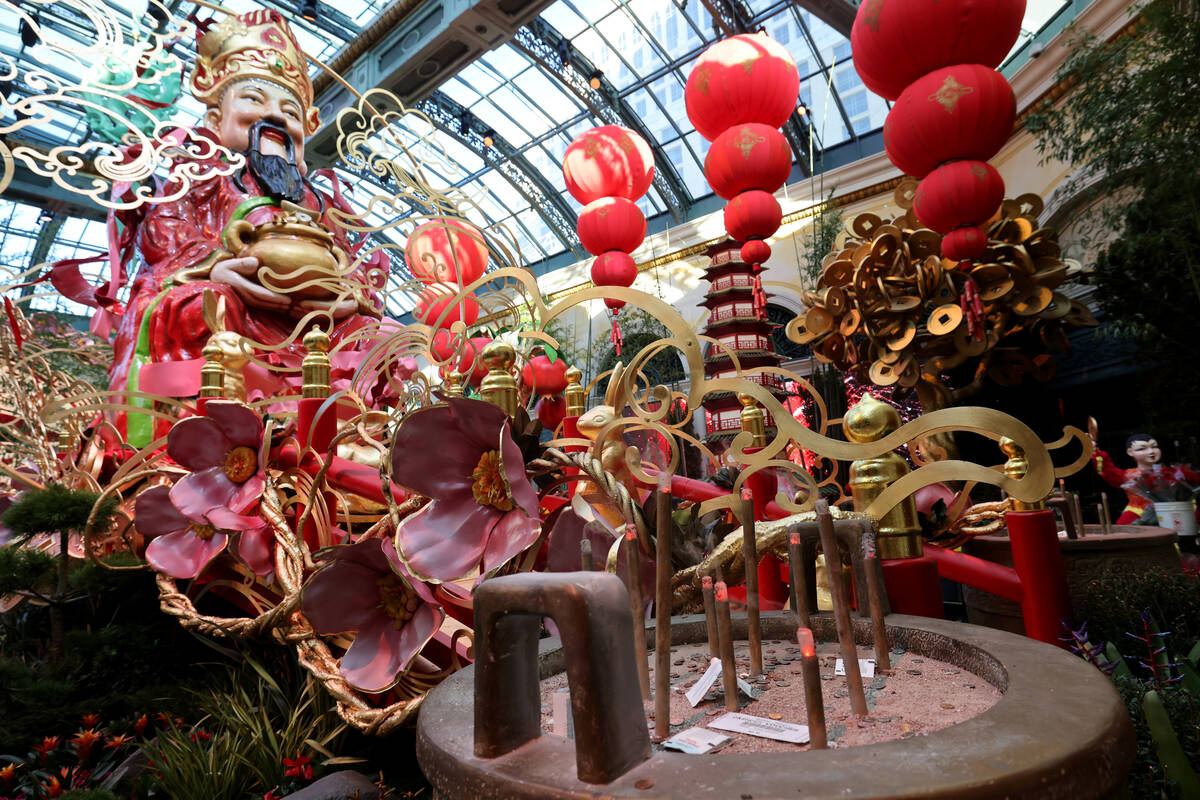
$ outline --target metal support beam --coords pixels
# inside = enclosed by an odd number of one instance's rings
[[[849,39],[857,11],[855,6],[845,0],[796,0],[797,5],[811,13],[847,39]]]
[[[674,221],[678,223],[685,220],[692,203],[692,198],[676,168],[669,160],[641,119],[625,103],[616,89],[591,62],[569,43],[565,37],[540,17],[517,31],[512,44],[536,62],[549,74],[556,77],[600,119],[607,124],[622,125],[633,130],[643,137],[651,147],[655,161],[654,185],[665,202]],[[600,84],[594,89],[589,81]]]
[[[414,107],[426,115],[439,130],[458,139],[509,181],[564,244],[581,258],[586,257],[576,233],[576,215],[559,193],[528,160],[523,154],[476,118],[465,108],[440,91],[435,91]],[[485,136],[490,136],[492,143],[489,147],[484,142]]]

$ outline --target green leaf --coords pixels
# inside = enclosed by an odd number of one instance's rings
[[[1187,661],[1180,662],[1178,669],[1182,675],[1181,682],[1184,689],[1195,697],[1200,697],[1200,673],[1193,664]]]
[[[1110,662],[1116,665],[1113,675],[1115,677],[1133,678],[1132,673],[1120,652],[1112,642],[1107,642],[1105,650],[1105,655]]]
[[[1187,659],[1192,665],[1196,665],[1200,659],[1200,640],[1196,644],[1187,655]]]
[[[543,344],[542,347],[545,354],[550,362],[553,363],[558,360],[558,353],[556,349],[548,345]]]
[[[1170,779],[1178,783],[1184,800],[1200,800],[1200,780],[1192,768],[1185,752],[1173,728],[1162,699],[1156,691],[1152,690],[1143,695],[1142,710],[1154,741],[1159,762]]]

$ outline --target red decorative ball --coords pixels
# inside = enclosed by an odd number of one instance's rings
[[[1015,117],[1015,99],[1011,86],[997,70],[978,64],[961,64],[936,70],[915,81],[905,89],[887,116],[883,130],[885,147],[891,162],[907,174],[922,178],[942,163],[958,159],[986,161],[997,153],[1011,134]]]
[[[646,193],[653,179],[654,163],[652,151],[644,139],[634,131],[618,125],[605,125],[585,131],[574,139],[564,154],[563,171],[566,186],[574,198],[581,203],[587,204],[604,197],[620,197],[635,201]]]
[[[749,264],[763,264],[768,260],[771,254],[771,247],[765,242],[758,239],[753,239],[744,243],[740,251],[740,256],[742,261]]]
[[[779,130],[760,123],[747,123],[729,128],[719,135],[710,148],[705,160],[705,176],[717,195],[727,200],[744,191],[757,189],[774,192],[788,180],[792,165],[792,151],[785,136]]]
[[[770,193],[760,190],[751,190],[737,195],[724,208],[724,219],[726,231],[734,239],[745,242],[751,239],[764,239],[770,236],[779,228],[782,218],[782,210],[776,198]]]
[[[972,63],[998,67],[1018,38],[1026,4],[1024,0],[862,0],[850,35],[855,68],[866,87],[889,100],[896,100],[908,85],[930,72],[949,65]]]
[[[447,362],[440,369],[443,379],[451,369],[465,376],[466,383],[477,387],[489,370],[479,357],[485,347],[493,340],[487,336],[475,337],[462,341],[446,330],[436,330],[431,343],[431,352],[438,361]],[[459,355],[457,362],[451,361],[457,351]]]
[[[460,287],[452,284],[444,283],[434,283],[420,293],[413,314],[419,322],[439,328],[450,328],[454,322],[461,321],[466,325],[473,325],[479,318],[479,305],[473,295],[469,294],[459,298]]]
[[[636,265],[631,256],[623,252],[614,250],[603,253],[596,258],[591,268],[591,275],[593,282],[597,287],[608,286],[630,287],[636,279],[638,273]],[[603,301],[611,309],[616,310],[625,305],[625,301],[607,298]]]
[[[941,233],[946,233],[958,227],[978,225],[988,220],[1000,205],[1004,197],[1004,183],[998,172],[986,162],[963,160],[946,164],[929,173],[919,184],[914,195],[913,208],[918,220],[925,226]]]
[[[685,101],[688,117],[694,127],[706,140],[713,141],[728,128],[748,122],[760,123],[776,129],[783,125],[795,108],[799,91],[799,77],[794,60],[786,48],[763,33],[737,35],[716,42],[700,55],[688,77],[685,92]]]
[[[405,250],[406,263],[415,278],[426,283],[441,282],[462,285],[469,284],[482,276],[488,263],[489,253],[482,232],[464,220],[453,218],[440,218],[420,225],[409,235]]]
[[[562,395],[541,397],[536,404],[535,409],[536,416],[546,430],[553,432],[562,422],[566,414],[566,402]]]
[[[564,360],[560,358],[552,362],[547,355],[538,355],[529,359],[522,370],[522,380],[525,385],[530,387],[540,396],[561,394],[567,386],[566,372],[569,367]]]
[[[977,260],[987,248],[987,234],[978,227],[963,227],[951,231],[942,238],[941,250],[943,257],[956,261]]]
[[[646,218],[634,202],[620,197],[605,197],[589,203],[578,215],[577,230],[581,243],[590,254],[599,255],[610,250],[617,250],[629,253],[641,245],[646,233]]]

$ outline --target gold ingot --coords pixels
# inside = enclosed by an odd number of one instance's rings
[[[324,226],[298,214],[286,214],[256,227],[243,218],[231,223],[224,233],[225,245],[237,258],[254,257],[259,261],[258,279],[271,290],[306,298],[324,298],[332,296],[328,283],[331,279],[339,279],[348,272],[348,256],[336,245],[332,234]],[[318,280],[322,283],[306,286],[309,282]]]
[[[879,559],[914,558],[922,555],[922,547],[919,524],[914,499],[910,495],[876,521],[878,551]],[[863,511],[889,486],[909,472],[905,460],[893,451],[874,458],[857,460],[851,463],[849,486],[856,510]],[[900,419],[895,407],[877,400],[868,393],[846,413],[843,423],[843,431],[849,442],[864,443],[878,441],[899,428]]]
[[[938,307],[932,312],[926,325],[927,329],[936,336],[943,336],[953,333],[962,322],[963,316],[961,306],[954,304],[946,304]]]

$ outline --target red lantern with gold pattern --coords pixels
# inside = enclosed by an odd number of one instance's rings
[[[726,231],[735,239],[743,242],[752,239],[764,239],[773,234],[780,226],[783,212],[776,198],[770,193],[760,190],[751,190],[737,195],[725,206],[724,219]]]
[[[458,321],[462,321],[466,325],[473,325],[479,318],[479,305],[473,295],[468,294],[460,298],[461,287],[446,283],[434,283],[420,293],[413,315],[419,322],[439,328],[448,328]]]
[[[885,146],[889,160],[907,174],[922,178],[942,163],[958,159],[986,161],[997,153],[1011,134],[1015,117],[1015,96],[1006,79],[994,69],[978,64],[960,64],[936,70],[915,81],[905,89],[887,116],[883,130]]]
[[[629,253],[641,245],[646,233],[646,218],[635,203],[622,197],[605,197],[590,203],[578,214],[577,229],[580,242],[590,254],[599,255],[610,250],[617,250]]]
[[[944,257],[955,261],[972,260],[978,259],[987,248],[987,233],[980,228],[971,226],[954,229],[943,237],[941,245],[941,252]]]
[[[654,167],[653,154],[645,140],[635,132],[622,126],[606,125],[587,130],[575,138],[564,153],[563,172],[567,188],[574,198],[585,205],[606,197],[619,197],[635,201],[644,195],[652,183]]]
[[[914,194],[913,209],[918,219],[923,225],[940,233],[947,233],[958,227],[978,225],[988,220],[1000,205],[1004,197],[1004,183],[998,172],[990,165],[982,161],[964,160],[946,164],[929,173],[919,184]]]
[[[599,255],[594,261],[590,271],[592,280],[597,287],[608,286],[632,287],[638,273],[636,265],[631,256],[621,251],[613,250]],[[606,298],[604,302],[609,309],[617,310],[625,305],[625,301]]]
[[[908,85],[932,71],[955,64],[981,64],[995,68],[1002,62],[1018,38],[1026,4],[1024,0],[862,0],[850,35],[855,68],[866,87],[889,100],[896,100]]]
[[[707,140],[713,141],[728,128],[749,122],[760,123],[773,128],[781,128],[795,108],[799,90],[799,78],[794,60],[786,48],[763,33],[737,35],[716,42],[700,55],[689,74],[685,90],[685,101],[688,117],[697,131]]]
[[[485,271],[490,256],[481,231],[463,220],[454,218],[441,218],[423,224],[416,228],[408,238],[405,250],[406,263],[415,278],[426,283],[440,282],[466,285],[478,279]]]
[[[444,376],[451,369],[463,375],[466,383],[473,386],[478,386],[487,373],[488,368],[479,356],[492,339],[485,336],[473,337],[462,342],[450,332],[443,329],[435,332],[431,346],[432,353],[438,361],[449,363],[440,368]],[[456,364],[451,360],[456,351],[460,353]]]
[[[719,135],[708,151],[704,168],[706,179],[717,195],[727,200],[744,191],[758,189],[773,192],[785,183],[791,172],[792,152],[786,137],[777,129],[760,123],[747,123],[731,127]]]

